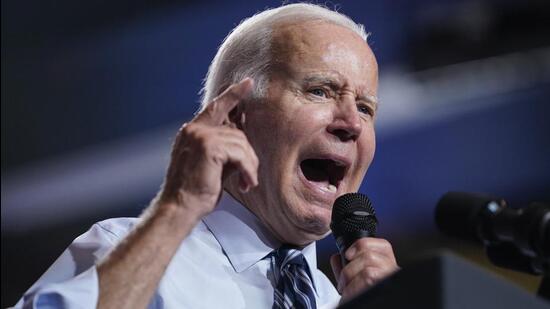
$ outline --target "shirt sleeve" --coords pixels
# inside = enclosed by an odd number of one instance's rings
[[[94,224],[88,231],[77,238],[42,276],[23,296],[13,308],[95,308],[98,301],[98,276],[95,264],[100,259],[109,253],[109,252],[121,238],[121,233],[126,234],[132,222],[128,219],[117,219],[122,222],[112,219]]]

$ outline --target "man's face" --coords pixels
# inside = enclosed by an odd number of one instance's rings
[[[377,63],[371,49],[358,35],[343,27],[317,21],[283,25],[275,29],[273,43],[274,65],[265,102],[246,104],[243,111],[244,121],[243,128],[260,161],[259,174],[259,185],[246,194],[239,195],[239,199],[258,216],[280,241],[286,243],[304,245],[324,237],[329,230],[332,206],[335,199],[344,193],[357,191],[374,155],[375,147],[374,118],[378,81]]]

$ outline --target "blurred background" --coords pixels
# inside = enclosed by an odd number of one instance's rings
[[[159,188],[167,164],[171,141],[178,127],[191,118],[198,105],[201,82],[221,40],[240,20],[268,7],[279,6],[281,1],[230,2],[216,1],[72,1],[2,0],[1,87],[1,238],[1,307],[13,305],[26,289],[48,268],[70,242],[95,222],[110,217],[139,215]],[[440,196],[451,189],[487,193],[505,198],[512,206],[521,207],[532,201],[550,201],[550,1],[507,1],[431,0],[359,1],[326,2],[361,23],[371,32],[370,43],[380,63],[380,107],[377,128],[377,155],[360,190],[372,198],[379,217],[379,235],[391,240],[401,264],[428,250],[446,247],[533,292],[541,278],[490,267],[481,245],[444,237],[434,228],[433,211]],[[335,250],[332,236],[319,243],[320,266],[332,277],[326,261]]]

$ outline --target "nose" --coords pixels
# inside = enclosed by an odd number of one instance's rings
[[[356,106],[354,98],[349,98],[341,101],[334,107],[334,118],[327,128],[328,132],[338,137],[340,140],[345,142],[350,141],[356,141],[360,135],[362,130],[362,125],[360,116]]]

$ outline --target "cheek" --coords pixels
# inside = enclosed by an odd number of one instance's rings
[[[373,127],[370,132],[370,138],[369,142],[370,148],[369,154],[372,162],[376,151],[376,135]]]
[[[281,115],[277,115],[277,121],[271,128],[267,129],[269,137],[268,141],[272,144],[276,144],[279,152],[286,151],[285,156],[291,156],[318,134],[324,130],[325,125],[330,117],[331,113],[311,104],[309,105],[302,105],[297,108],[290,109],[285,113]]]
[[[376,144],[374,129],[370,126],[362,132],[360,139],[358,143],[358,157],[360,162],[362,174],[364,174],[370,165],[374,157],[375,152]]]
[[[293,146],[295,141],[300,139],[298,132],[294,127],[293,123],[277,114],[273,113],[266,115],[262,114],[250,115],[251,120],[248,124],[245,132],[260,162],[260,171],[261,177],[269,179],[269,181],[278,181],[281,177],[279,173],[286,170],[285,164],[289,163],[294,153],[296,152]]]

